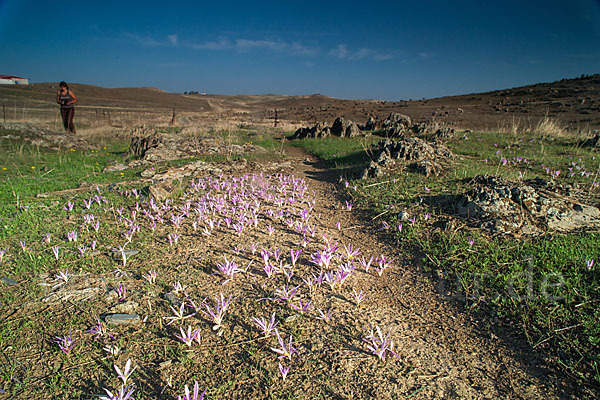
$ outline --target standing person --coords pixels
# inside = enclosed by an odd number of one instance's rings
[[[74,105],[77,101],[75,94],[69,89],[67,83],[63,81],[59,83],[59,90],[57,94],[57,102],[62,107],[60,108],[65,131],[68,131],[75,134],[76,132],[73,121],[75,108],[74,109]]]

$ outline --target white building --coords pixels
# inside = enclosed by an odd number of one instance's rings
[[[27,85],[29,84],[28,79],[29,78],[24,78],[16,76],[8,75],[0,75],[0,84],[18,84]]]

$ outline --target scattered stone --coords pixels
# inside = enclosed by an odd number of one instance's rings
[[[10,286],[18,285],[18,282],[10,278],[6,277],[1,277],[0,280],[3,284]]]
[[[125,170],[129,168],[127,165],[121,163],[117,163],[112,165],[108,165],[103,169],[102,173],[111,172],[121,171]]]
[[[140,324],[142,322],[140,317],[136,314],[120,313],[116,313],[112,314],[108,314],[104,315],[104,321],[108,324],[112,325],[131,326]]]
[[[109,289],[105,294],[106,298],[110,301],[115,301],[120,297],[118,293],[113,289]]]
[[[152,197],[157,201],[163,201],[169,197],[176,189],[172,182],[168,181],[163,181],[149,187],[149,192],[151,197]]]
[[[398,218],[402,221],[408,221],[409,217],[410,219],[410,214],[404,211],[402,211],[398,214]]]
[[[62,287],[57,290],[53,292],[48,293],[43,299],[42,297],[42,302],[50,304],[64,303],[68,300],[73,301],[82,301],[90,299],[96,296],[101,289],[97,287],[92,287],[81,289],[69,289]]]
[[[156,173],[156,171],[154,167],[151,167],[141,172],[140,175],[144,178],[149,178],[153,177]]]
[[[109,310],[110,313],[121,314],[134,314],[137,310],[139,308],[139,304],[137,302],[131,301],[125,301],[127,302],[120,303],[113,307]]]
[[[136,249],[125,249],[123,253],[124,253],[126,258],[129,259],[130,257],[135,255],[139,253],[140,251]],[[111,253],[112,258],[117,261],[122,261],[122,254],[121,252],[117,250],[113,250]]]
[[[182,302],[176,295],[171,292],[164,294],[164,298],[169,302],[169,304],[175,307],[179,307],[182,303]]]

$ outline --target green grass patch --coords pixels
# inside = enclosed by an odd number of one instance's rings
[[[600,312],[597,304],[600,300],[599,233],[592,232],[563,235],[557,234],[517,240],[503,237],[491,237],[482,232],[458,226],[453,229],[435,229],[434,223],[445,220],[444,201],[450,202],[469,188],[468,180],[480,174],[497,175],[509,180],[541,178],[580,187],[589,191],[589,202],[598,204],[598,188],[593,183],[598,180],[599,157],[596,151],[581,147],[574,139],[543,139],[534,135],[510,136],[498,133],[472,132],[466,138],[452,141],[447,145],[457,156],[443,176],[430,178],[408,172],[374,179],[351,181],[346,194],[405,254],[413,254],[417,264],[426,269],[439,284],[440,290],[452,300],[458,300],[471,312],[484,321],[493,333],[498,326],[509,326],[526,337],[532,348],[552,356],[558,365],[587,384],[600,385]],[[335,168],[338,154],[350,154],[362,145],[359,140],[335,139],[331,140],[315,139],[299,141],[298,145],[323,158],[328,166]],[[400,219],[399,214],[405,210],[415,219],[414,223]],[[587,269],[587,260],[595,260],[594,267]],[[426,212],[432,215],[430,219],[425,219]]]

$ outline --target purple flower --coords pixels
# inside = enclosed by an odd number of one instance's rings
[[[279,323],[275,321],[275,313],[273,313],[269,322],[266,321],[262,316],[260,320],[257,318],[252,316],[252,320],[261,331],[262,334],[266,335],[270,335],[275,329],[275,328],[278,324]]]
[[[123,385],[126,385],[129,378],[133,372],[137,367],[132,368],[131,370],[131,359],[128,359],[125,366],[123,371],[115,364],[113,365],[115,370],[117,373],[119,378],[123,381]]]
[[[98,339],[102,337],[107,336],[114,339],[114,336],[110,334],[102,324],[99,318],[97,318],[97,322],[95,326],[94,326],[90,329],[86,331],[87,333],[94,334],[96,339]]]
[[[352,291],[351,296],[359,307],[363,300],[364,301],[366,297],[362,290],[359,291],[361,292],[356,292],[356,289],[353,288],[353,293]]]
[[[227,300],[225,300],[224,296],[221,292],[220,299],[216,298],[215,301],[215,306],[213,310],[208,304],[204,304],[207,311],[205,312],[206,316],[207,314],[214,324],[212,329],[216,331],[218,336],[221,336],[223,332],[222,327],[223,319],[231,301],[231,294]]]
[[[51,248],[54,255],[57,261],[58,261],[59,255],[59,247],[60,246],[56,245]],[[0,258],[1,260],[1,256]]]
[[[184,315],[185,307],[185,303],[182,302],[179,307],[178,309],[177,309],[172,306],[170,306],[170,307],[174,314],[174,316],[162,317],[166,320],[168,320],[167,325],[169,325],[176,321],[182,321],[195,315],[195,313],[188,315]],[[193,308],[197,309],[194,304],[192,301],[192,304]]]
[[[200,395],[199,392],[199,385],[197,381],[195,381],[193,392],[194,393],[190,394],[189,388],[186,384],[185,387],[185,393],[182,395],[178,396],[178,400],[203,400],[207,389],[205,389]]]
[[[83,205],[82,206],[87,209],[90,209],[92,204],[93,204],[94,200],[93,197],[92,199],[86,200],[84,198],[83,203]]]
[[[366,257],[362,257],[359,262],[361,266],[365,269],[365,272],[369,272],[368,271],[373,261],[373,257],[369,257],[371,258],[367,261],[365,258]]]
[[[297,294],[298,290],[300,286],[293,287],[289,287],[286,283],[286,285],[279,288],[275,290],[274,294],[276,298],[274,300],[284,303],[288,303],[292,301]]]
[[[271,350],[278,354],[279,354],[278,358],[288,358],[291,360],[293,354],[298,352],[296,348],[293,347],[293,338],[290,334],[289,338],[289,342],[287,345],[281,337],[277,329],[274,329],[279,342],[280,348],[271,348]]]
[[[185,294],[186,289],[187,291],[187,286],[183,285],[178,281],[177,281],[172,284],[174,294]]]
[[[142,276],[145,280],[146,280],[151,284],[153,284],[155,281],[157,277],[157,273],[155,270],[151,270],[146,274]]]
[[[72,276],[69,272],[67,267],[67,269],[63,272],[64,271],[59,271],[57,275],[55,275],[55,280],[53,281],[58,282],[51,289],[55,289],[67,283]]]
[[[350,244],[346,247],[345,245],[344,248],[346,252],[346,257],[348,260],[352,260],[355,257],[361,254],[360,250],[357,248],[353,248],[352,244]]]
[[[385,361],[385,355],[387,351],[388,351],[398,358],[400,357],[393,351],[393,342],[389,338],[391,331],[384,337],[379,326],[376,326],[377,337],[371,328],[369,335],[362,339],[368,343],[367,348],[372,351],[372,354],[377,355],[381,361]]]
[[[377,271],[379,276],[382,276],[383,272],[388,268],[392,266],[392,260],[388,260],[385,256],[386,255],[382,255],[376,260],[378,264],[378,266]]]
[[[115,393],[116,394],[111,393],[108,389],[104,388],[104,390],[107,394],[107,396],[104,396],[100,397],[100,400],[133,400],[132,395],[134,391],[134,389],[133,385],[125,387],[121,386],[120,391]]]
[[[331,322],[331,309],[328,310],[327,313],[322,313],[324,312],[320,309],[317,309],[317,310],[319,314],[320,315],[315,318],[322,320],[326,322]]]
[[[279,363],[279,370],[281,374],[284,382],[289,372],[290,368],[290,366],[289,366],[286,368],[285,369],[281,363]]]
[[[120,284],[118,288],[115,289],[115,292],[118,294],[119,298],[119,302],[121,302],[125,301],[127,291],[125,286],[121,284]]]
[[[72,337],[72,331],[70,328],[70,332],[68,336],[67,336],[60,337],[56,336],[54,342],[57,343],[61,351],[68,355],[74,346],[74,341]]]
[[[586,260],[586,266],[588,271],[592,271],[591,270],[594,264],[594,260],[592,259],[588,259],[590,260]]]
[[[194,329],[192,332],[192,326],[188,326],[187,332],[184,331],[182,327],[180,327],[180,330],[181,336],[175,334],[175,337],[179,339],[183,342],[189,347],[191,346],[194,340],[196,340],[199,344],[200,342],[200,333],[199,329]]]
[[[290,251],[292,266],[295,267],[296,265],[296,263],[299,257],[302,252],[302,250],[298,249],[299,250],[290,249]]]
[[[289,306],[302,314],[310,309],[312,301],[313,300],[309,300],[307,303],[303,303],[301,299],[299,299],[298,303],[300,304],[296,305],[292,303],[288,303]]]
[[[225,284],[233,279],[235,274],[243,271],[233,260],[229,261],[225,255],[224,258],[224,262],[217,264],[218,271],[227,279],[221,284]]]

